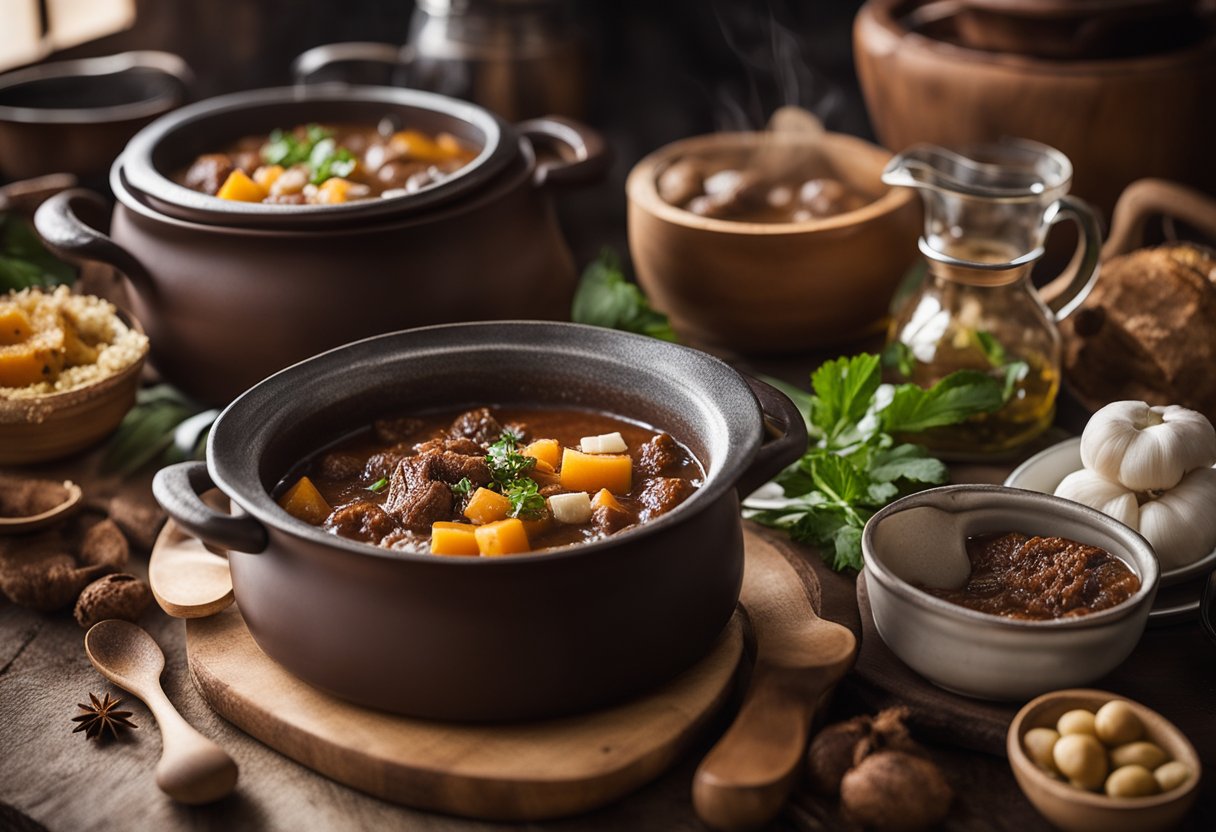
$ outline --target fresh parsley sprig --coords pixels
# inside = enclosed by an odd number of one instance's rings
[[[761,523],[787,530],[794,539],[817,546],[834,569],[862,569],[861,534],[867,520],[881,507],[901,496],[948,481],[947,468],[920,445],[895,439],[931,428],[956,424],[972,416],[998,410],[1006,400],[1006,385],[1002,380],[977,371],[956,371],[928,389],[912,384],[883,387],[879,355],[863,354],[827,362],[811,375],[812,394],[780,382],[774,382],[798,405],[807,424],[810,441],[806,454],[775,479],[786,495],[780,508],[745,508],[745,515]]]
[[[525,519],[537,519],[544,515],[545,499],[539,492],[539,486],[528,474],[536,464],[535,458],[523,455],[517,448],[523,437],[509,428],[504,428],[497,441],[490,446],[485,457],[491,476],[490,488],[497,490],[510,501],[511,505],[507,516]],[[468,479],[464,478],[451,488],[456,494],[467,494],[474,488]]]
[[[665,315],[652,308],[640,288],[626,280],[619,258],[613,249],[605,248],[598,259],[589,264],[583,273],[572,305],[572,318],[574,322],[637,333],[673,342],[678,340]]]

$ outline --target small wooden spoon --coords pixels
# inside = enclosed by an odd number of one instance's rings
[[[20,517],[0,517],[0,535],[22,534],[40,530],[66,519],[81,507],[83,492],[79,486],[66,480],[63,484],[66,494],[64,501],[40,514]]]
[[[182,530],[172,520],[168,520],[158,536],[149,560],[149,583],[157,603],[170,616],[186,619],[208,617],[221,611],[233,603],[234,595],[232,581],[227,559],[208,550],[202,542]]]
[[[827,692],[852,667],[857,641],[849,629],[818,617],[811,605],[794,568],[773,545],[749,545],[740,600],[747,612],[756,643],[756,659],[749,690],[734,723],[701,763],[694,777],[693,803],[699,817],[711,828],[726,831],[758,829],[773,819],[781,809],[803,760],[814,713]]]
[[[162,690],[159,680],[165,664],[163,653],[153,638],[139,626],[122,620],[110,619],[95,624],[85,635],[85,649],[92,663],[104,677],[141,699],[153,713],[162,733],[163,751],[156,770],[156,782],[159,788],[176,801],[189,804],[202,804],[217,800],[232,792],[237,780],[238,770],[234,760],[216,744],[202,735],[184,720]]]

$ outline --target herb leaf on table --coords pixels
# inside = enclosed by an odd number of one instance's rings
[[[157,459],[167,463],[197,456],[206,432],[219,411],[205,411],[170,385],[160,384],[139,390],[135,406],[127,414],[107,444],[101,463],[101,469],[108,473],[128,475]],[[178,437],[179,428],[194,419],[189,437]],[[177,443],[190,446],[178,448]],[[177,441],[183,438],[187,439],[183,444]]]
[[[48,251],[27,220],[14,213],[0,213],[0,292],[35,287],[51,287],[62,284],[71,284],[76,278],[77,270],[72,266],[59,260]]]
[[[928,428],[956,424],[973,416],[998,410],[1006,401],[1006,381],[975,371],[957,371],[926,390],[910,383],[892,387],[881,383],[881,357],[864,353],[827,362],[811,375],[811,394],[787,384],[770,380],[794,400],[808,424],[809,446],[803,457],[773,480],[785,493],[779,507],[745,505],[744,516],[769,526],[787,530],[793,539],[819,547],[824,559],[836,570],[862,569],[861,534],[866,522],[880,508],[899,497],[948,481],[947,467],[920,445],[895,439],[895,435],[915,434]]]
[[[651,308],[644,294],[638,286],[626,280],[618,256],[614,250],[607,248],[584,271],[573,301],[571,318],[574,322],[637,333],[672,342],[677,341],[677,336],[669,324],[667,316]]]

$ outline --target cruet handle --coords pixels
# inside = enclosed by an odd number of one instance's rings
[[[1088,295],[1098,277],[1102,239],[1097,217],[1089,205],[1075,196],[1065,194],[1048,211],[1054,210],[1054,215],[1048,221],[1053,224],[1065,219],[1074,221],[1078,226],[1080,239],[1072,260],[1062,274],[1039,290],[1040,296],[1058,322],[1063,320],[1080,306]]]

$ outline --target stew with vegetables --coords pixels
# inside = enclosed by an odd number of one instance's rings
[[[395,550],[459,556],[501,556],[595,540],[645,522],[673,510],[701,486],[704,473],[691,453],[670,435],[600,413],[560,409],[479,408],[465,412],[382,420],[307,460],[280,484],[277,501],[289,514],[339,536]]]
[[[191,189],[230,200],[275,204],[337,204],[360,200],[403,196],[444,180],[476,157],[476,151],[448,132],[432,136],[416,130],[397,130],[387,118],[378,126],[342,124],[328,125],[310,124],[241,139],[222,152],[202,154],[176,180]]]

